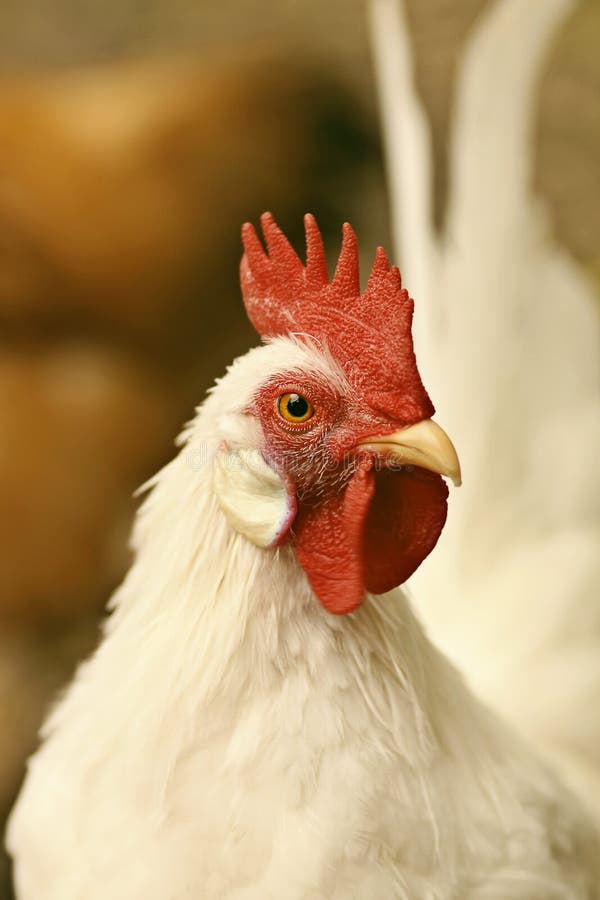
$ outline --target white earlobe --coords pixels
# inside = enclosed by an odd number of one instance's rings
[[[294,496],[289,494],[284,483],[277,473],[266,463],[259,450],[233,450],[224,448],[216,455],[213,478],[213,488],[219,504],[231,527],[256,545],[264,548],[277,545],[293,520],[296,510]]]

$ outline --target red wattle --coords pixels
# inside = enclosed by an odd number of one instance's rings
[[[344,614],[354,610],[363,602],[366,592],[383,593],[406,581],[436,544],[444,524],[446,516],[448,488],[441,477],[418,469],[411,472],[386,470],[374,473],[374,458],[364,457],[343,492],[335,488],[329,496],[314,502],[301,503],[294,525],[296,553],[313,590],[324,607],[333,614]]]
[[[417,469],[411,472],[396,472],[384,469],[376,474],[376,488],[364,522],[363,537],[363,553],[366,590],[375,593],[383,593],[405,582],[414,572],[435,546],[446,520],[448,488],[441,476]]]
[[[371,460],[365,460],[353,476],[344,492],[333,490],[330,496],[314,505],[308,503],[300,505],[298,516],[294,524],[295,542],[297,556],[313,590],[324,607],[333,614],[343,614],[353,611],[362,603],[365,595],[365,581],[363,568],[362,529],[375,488]]]

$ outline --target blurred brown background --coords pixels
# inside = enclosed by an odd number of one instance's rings
[[[342,220],[350,219],[359,233],[366,261],[377,243],[390,241],[365,8],[362,0],[281,0],[277,2],[157,0],[79,4],[70,0],[2,0],[0,16],[0,821],[11,804],[45,707],[80,657],[94,645],[102,606],[128,565],[127,535],[135,505],[131,492],[171,455],[174,436],[215,376],[256,339],[243,315],[237,283],[240,223],[269,208],[300,246],[302,213],[316,212],[334,258]],[[537,187],[550,205],[556,234],[600,281],[600,3],[585,0],[568,23],[548,62],[539,108]],[[408,6],[418,65],[418,82],[434,125],[438,223],[443,219],[446,147],[453,74],[467,30],[486,3],[480,0],[410,0]],[[7,861],[0,857],[0,900],[9,897]]]

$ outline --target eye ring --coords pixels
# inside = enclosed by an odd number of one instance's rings
[[[281,395],[277,401],[277,410],[280,417],[287,423],[293,425],[300,425],[305,423],[312,418],[315,412],[314,406],[308,398],[301,394],[295,391],[290,391]]]

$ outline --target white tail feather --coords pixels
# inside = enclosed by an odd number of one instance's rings
[[[541,204],[531,194],[531,173],[534,163],[532,135],[540,70],[551,40],[575,3],[571,0],[500,0],[479,20],[470,37],[457,82],[450,148],[450,192],[444,230],[436,241],[431,218],[431,153],[424,114],[413,85],[409,38],[398,0],[372,0],[372,24],[379,74],[397,247],[406,285],[416,297],[415,341],[420,367],[441,419],[457,444],[463,465],[464,487],[452,495],[449,522],[439,545],[412,584],[431,635],[464,671],[474,688],[553,759],[573,786],[581,788],[600,813],[600,565],[598,516],[600,439],[600,333],[594,291],[578,265],[548,236]]]

